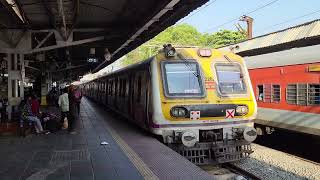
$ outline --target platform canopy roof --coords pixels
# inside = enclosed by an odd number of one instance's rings
[[[2,55],[10,53],[20,53],[25,54],[26,59],[30,60],[29,66],[41,71],[41,67],[36,64],[31,64],[38,61],[37,54],[45,52],[45,62],[50,64],[50,70],[56,73],[67,72],[69,77],[75,78],[91,69],[96,71],[111,63],[135,48],[153,37],[188,14],[195,9],[207,2],[209,0],[0,0],[0,52]],[[89,56],[97,59],[99,61],[93,66],[87,65],[87,60]],[[111,61],[105,61],[105,55],[108,50],[111,55]],[[51,67],[53,62],[56,67]]]
[[[312,21],[301,24],[274,32],[263,35],[247,40],[234,44],[223,47],[220,49],[228,50],[232,50],[236,53],[244,57],[247,56],[252,56],[269,53],[286,50],[288,49],[308,46],[320,44],[320,18]]]

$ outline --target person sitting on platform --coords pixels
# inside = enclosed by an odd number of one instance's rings
[[[21,105],[21,118],[28,121],[34,122],[37,135],[38,134],[42,134],[47,133],[45,134],[49,133],[48,131],[44,131],[41,123],[40,119],[32,113],[31,100],[31,96],[27,96],[29,97],[23,102],[21,103],[25,103]]]

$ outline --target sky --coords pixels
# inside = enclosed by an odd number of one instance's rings
[[[201,32],[213,33],[222,29],[237,30],[234,24],[239,23],[244,28],[246,28],[246,23],[238,21],[238,18],[243,15],[248,15],[254,19],[253,26],[253,37],[265,34],[297,25],[317,19],[320,19],[320,0],[208,0],[210,1],[192,12],[187,16],[176,23],[176,24],[185,23],[191,24]],[[102,73],[108,69],[106,68],[100,72]]]
[[[243,15],[248,15],[254,19],[253,26],[253,37],[283,29],[317,19],[320,19],[320,0],[211,0],[204,5],[190,13],[189,15],[177,22],[177,24],[184,23],[190,24],[197,28],[201,32],[206,32],[210,33],[218,31],[222,29],[237,30],[234,24],[239,23],[243,28],[247,28],[245,22],[240,22],[236,20]]]

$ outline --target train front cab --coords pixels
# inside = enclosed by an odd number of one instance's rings
[[[248,73],[246,67],[242,58],[233,54],[214,50],[205,49],[205,54],[201,56],[198,49],[178,49],[175,56],[170,57],[166,56],[166,52],[158,54],[151,63],[152,85],[153,119],[151,129],[155,134],[163,135],[163,141],[179,153],[187,158],[191,161],[197,164],[220,163],[238,160],[246,157],[252,152],[250,144],[256,137],[256,132],[253,126],[253,120],[256,115],[256,104]]]

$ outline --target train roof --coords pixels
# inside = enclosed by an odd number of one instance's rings
[[[243,41],[239,43],[225,46],[218,49],[228,50],[233,49],[234,53],[244,57],[247,56],[252,56],[264,54],[286,50],[293,48],[304,47],[309,46],[316,45],[320,44],[320,18],[306,23],[291,27],[281,30],[263,35],[247,40]]]

